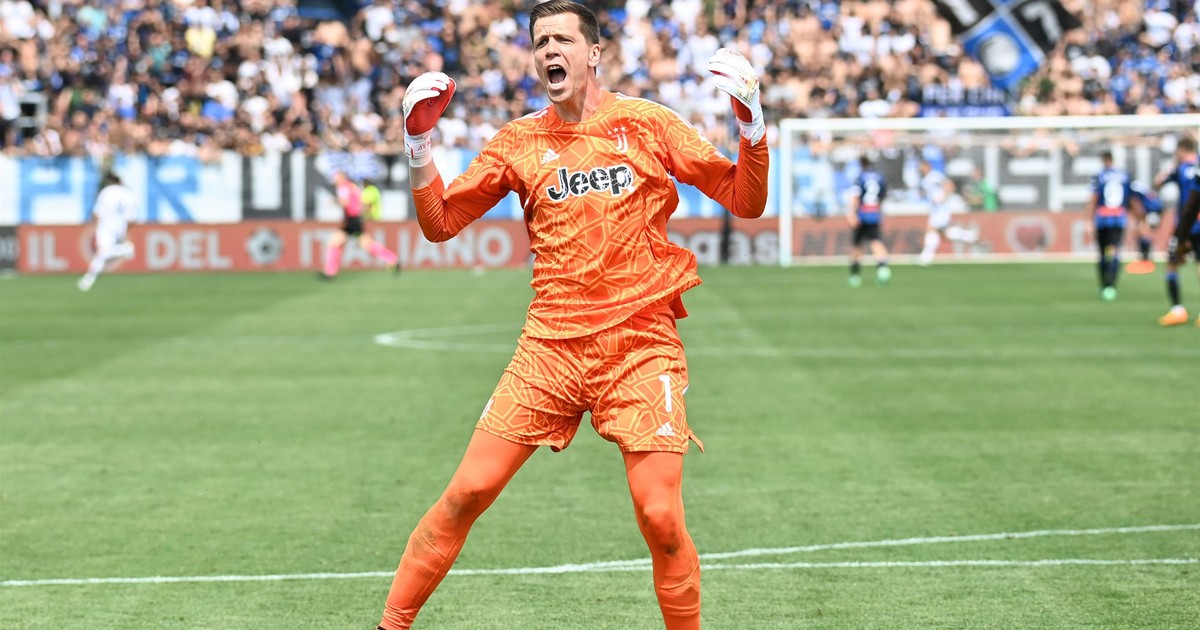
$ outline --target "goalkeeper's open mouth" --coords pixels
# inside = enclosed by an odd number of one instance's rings
[[[561,65],[555,64],[551,64],[546,67],[546,75],[549,86],[560,87],[565,81],[567,77],[567,71]]]

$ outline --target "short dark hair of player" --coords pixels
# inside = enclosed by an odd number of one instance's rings
[[[534,27],[537,21],[542,18],[567,13],[572,13],[578,16],[581,31],[589,45],[599,44],[600,38],[598,21],[594,13],[587,7],[573,0],[550,0],[541,4],[536,5],[530,12],[530,38],[534,38]]]
[[[1105,150],[1101,155],[1101,159],[1106,163],[1111,164],[1114,160],[1112,151]]]
[[[860,167],[865,170],[871,167],[871,162],[870,158],[864,155],[865,156],[860,156],[859,161]]]
[[[116,185],[120,185],[122,183],[120,177],[116,173],[112,171],[108,171],[103,175],[102,182],[102,186]]]
[[[1177,146],[1178,149],[1191,153],[1197,151],[1197,143],[1195,139],[1189,136],[1184,136],[1178,141]]]

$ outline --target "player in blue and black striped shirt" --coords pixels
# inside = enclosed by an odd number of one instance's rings
[[[862,245],[864,241],[868,242],[877,264],[876,277],[877,284],[884,285],[890,280],[891,272],[887,262],[888,252],[881,238],[882,203],[887,193],[886,179],[872,165],[868,157],[860,157],[861,173],[850,190],[851,197],[849,211],[845,216],[852,229],[852,250],[849,282],[852,287],[859,287],[862,283],[860,272],[861,268]]]
[[[1141,204],[1132,192],[1129,174],[1123,169],[1114,167],[1112,152],[1105,152],[1102,157],[1104,168],[1093,181],[1093,195],[1089,203],[1088,211],[1093,220],[1095,239],[1100,252],[1099,271],[1102,298],[1108,302],[1117,297],[1116,282],[1120,267],[1119,252],[1130,212],[1140,217],[1145,215]]]
[[[1168,293],[1172,306],[1168,313],[1158,319],[1161,326],[1173,326],[1187,324],[1188,314],[1182,303],[1178,272],[1185,262],[1187,251],[1191,250],[1197,263],[1197,272],[1200,276],[1200,222],[1196,219],[1200,204],[1200,168],[1197,164],[1196,142],[1188,137],[1179,141],[1178,161],[1168,181],[1175,181],[1179,188],[1179,201],[1175,229],[1169,244],[1166,278]],[[1200,328],[1200,316],[1195,323]]]

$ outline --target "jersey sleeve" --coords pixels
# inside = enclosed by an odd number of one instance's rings
[[[767,198],[767,180],[769,165],[769,153],[765,140],[753,146],[744,137],[740,141],[738,163],[734,163],[723,155],[689,123],[677,113],[665,107],[660,107],[657,116],[659,127],[659,142],[665,147],[664,166],[678,181],[694,186],[738,217],[757,218],[764,212]]]
[[[926,184],[926,193],[931,203],[936,204],[940,204],[944,203],[947,197],[945,186],[945,180],[943,176],[935,171],[932,171],[930,176]]]
[[[122,208],[125,220],[129,223],[134,223],[137,219],[137,203],[135,195],[131,192],[128,192],[123,199],[123,208]]]
[[[92,205],[92,217],[98,220],[104,217],[109,210],[105,189],[101,189]]]
[[[412,191],[418,221],[426,238],[433,242],[445,241],[456,235],[472,222],[484,215],[511,191],[521,191],[518,177],[505,158],[511,141],[512,131],[507,126],[489,141],[463,174],[455,178],[447,188],[439,175],[429,186]]]

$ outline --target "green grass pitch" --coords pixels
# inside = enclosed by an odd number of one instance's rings
[[[701,553],[746,552],[704,572],[705,628],[1197,628],[1200,616],[1200,528],[933,542],[931,536],[1200,524],[1200,329],[1160,329],[1153,320],[1165,310],[1161,276],[1123,277],[1120,299],[1106,304],[1097,298],[1093,264],[1042,265],[897,267],[891,287],[849,289],[843,268],[703,268],[705,283],[685,298],[693,316],[680,322],[690,362],[689,420],[709,451],[687,455],[685,489],[689,526]],[[257,581],[12,586],[11,580],[280,575],[393,571],[410,529],[446,483],[513,347],[530,294],[527,270],[476,275],[465,272],[353,273],[323,284],[309,274],[105,276],[85,295],[66,276],[0,279],[0,583],[0,628],[202,628],[225,629],[374,628],[390,581],[387,576]],[[647,558],[632,517],[619,453],[586,426],[565,453],[538,452],[474,529],[456,569],[505,569]],[[555,574],[450,575],[417,622],[429,629],[651,629],[661,627],[648,571],[598,571]],[[906,538],[912,544],[771,552],[778,548]],[[1184,293],[1197,306],[1197,284],[1188,273]],[[1172,559],[1176,564],[1133,564],[1143,559]]]

